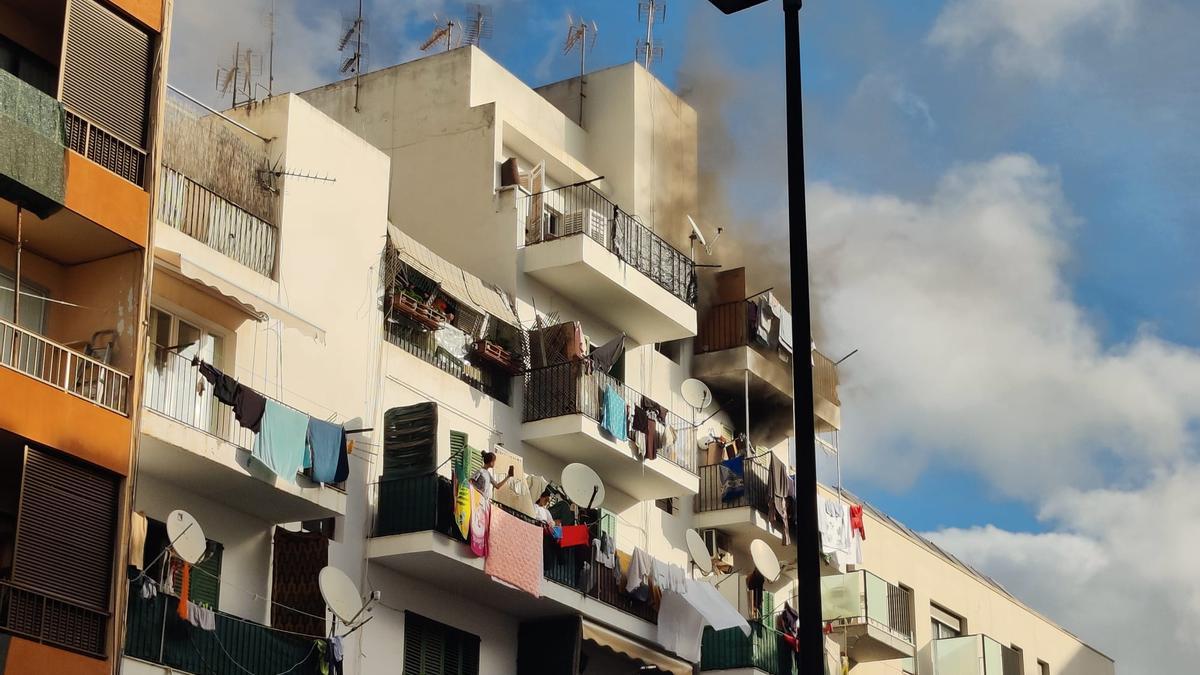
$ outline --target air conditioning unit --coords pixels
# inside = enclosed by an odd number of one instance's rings
[[[594,240],[607,246],[608,220],[602,212],[592,209],[587,208],[564,215],[561,230],[561,236],[576,234],[585,234]]]

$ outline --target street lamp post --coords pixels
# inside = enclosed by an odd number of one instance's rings
[[[786,98],[786,116],[789,216],[789,257],[791,284],[793,329],[796,349],[792,359],[794,400],[793,416],[796,439],[796,467],[798,529],[796,536],[797,554],[800,675],[818,675],[824,672],[823,627],[820,591],[819,542],[816,499],[816,456],[812,440],[815,436],[813,413],[812,360],[803,358],[799,344],[811,335],[802,112],[799,19],[802,0],[783,0],[785,30]],[[767,0],[709,0],[724,13],[729,14],[763,3]]]

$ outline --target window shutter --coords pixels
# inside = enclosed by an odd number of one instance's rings
[[[17,584],[60,597],[98,611],[108,611],[112,576],[118,493],[118,478],[41,450],[26,447],[12,578]]]
[[[196,604],[215,610],[219,610],[221,564],[222,566],[223,545],[213,540],[207,540],[207,544],[205,556],[201,563],[193,567],[189,577],[189,600]],[[174,588],[180,589],[182,581],[182,572],[178,569],[174,576]]]
[[[478,675],[480,637],[411,612],[405,611],[404,657],[403,675]]]
[[[422,403],[389,409],[384,416],[384,452],[382,478],[387,479],[424,475],[432,473],[436,467],[437,441],[437,403]]]
[[[277,628],[318,637],[324,635],[326,627],[325,604],[319,588],[318,579],[320,570],[328,564],[328,541],[323,535],[304,532],[293,532],[276,526],[274,536],[274,554],[272,568],[272,592],[271,625]]]
[[[139,148],[145,148],[149,93],[150,39],[146,33],[93,0],[71,0],[66,43],[62,87],[64,103],[119,138]]]

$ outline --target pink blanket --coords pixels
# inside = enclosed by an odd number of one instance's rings
[[[491,517],[488,547],[484,570],[489,575],[537,597],[541,596],[541,585],[543,577],[542,562],[542,547],[543,541],[542,528],[524,521],[493,505],[491,509]]]

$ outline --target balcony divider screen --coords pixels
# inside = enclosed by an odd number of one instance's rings
[[[272,588],[271,623],[273,627],[292,632],[318,637],[325,635],[325,604],[318,585],[318,576],[322,568],[328,564],[328,540],[322,533],[294,532],[276,526],[273,541]]]

